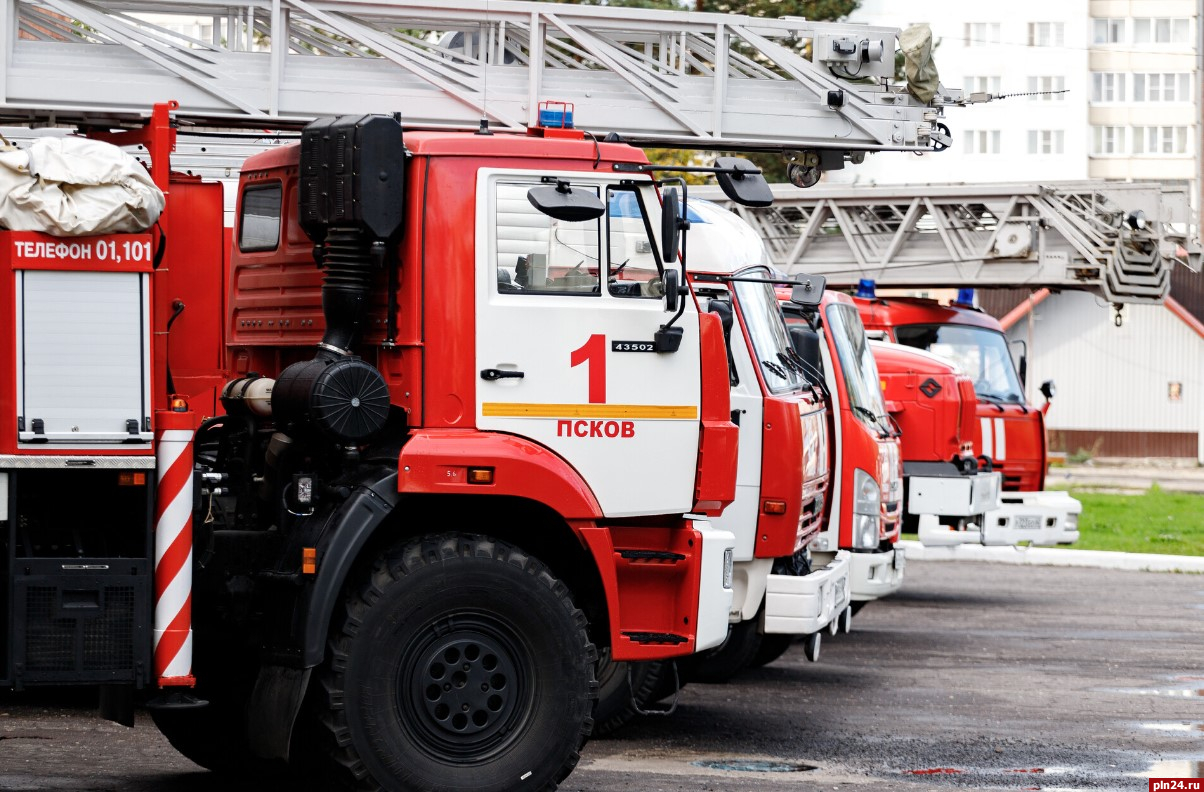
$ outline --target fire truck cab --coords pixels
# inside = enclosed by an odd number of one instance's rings
[[[970,305],[942,305],[931,299],[896,297],[858,297],[855,302],[867,329],[880,332],[889,340],[928,351],[954,362],[971,378],[977,398],[977,412],[981,435],[974,453],[1002,476],[1001,507],[987,511],[981,532],[951,531],[938,527],[922,536],[924,543],[1010,545],[1029,543],[1036,545],[1070,544],[1078,539],[1078,520],[1082,504],[1065,492],[1043,490],[1047,465],[1044,411],[1027,404],[1022,379],[1013,362],[1003,330],[995,319]]]
[[[736,535],[732,633],[724,647],[693,665],[689,675],[701,681],[721,681],[759,657],[762,661],[781,654],[796,636],[806,636],[807,657],[817,659],[821,630],[851,619],[849,580],[851,554],[843,549],[817,560],[809,547],[823,526],[831,478],[828,410],[820,382],[795,354],[775,294],[776,279],[759,238],[738,216],[710,202],[691,200],[688,275],[703,306],[724,318],[730,365],[732,407],[740,428],[736,501],[712,523]]]
[[[870,342],[880,374],[887,409],[899,431],[903,464],[905,508],[903,518],[905,531],[917,533],[925,543],[948,544],[950,531],[959,539],[962,534],[981,535],[986,513],[999,509],[1001,474],[981,466],[975,455],[979,431],[973,382],[952,362],[915,348],[886,342]]]
[[[838,292],[825,292],[821,305],[811,308],[790,301],[782,303],[797,352],[807,363],[808,370],[821,373],[830,404],[833,483],[824,529],[811,541],[812,552],[818,563],[844,549],[851,551],[851,601],[859,604],[894,593],[902,586],[905,564],[904,551],[896,546],[902,527],[903,486],[899,440],[888,416],[876,363],[852,298]]]

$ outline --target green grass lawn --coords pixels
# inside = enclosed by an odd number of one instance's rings
[[[1186,555],[1204,555],[1204,495],[1165,491],[1155,486],[1144,493],[1129,495],[1101,493],[1072,489],[1070,493],[1084,504],[1080,518],[1080,539],[1072,548],[1083,549]]]
[[[1204,495],[1164,491],[1156,485],[1144,493],[1128,495],[1095,492],[1088,490],[1071,489],[1070,493],[1084,504],[1079,523],[1080,540],[1069,548],[1078,549],[1204,556]],[[917,534],[904,534],[903,539],[918,539]]]

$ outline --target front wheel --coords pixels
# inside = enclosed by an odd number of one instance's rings
[[[567,588],[545,565],[510,544],[479,536],[450,534],[406,543],[383,555],[358,590],[348,596],[342,617],[333,626],[327,661],[318,684],[317,726],[325,732],[331,778],[345,787],[432,792],[550,790],[571,772],[592,726],[595,650],[587,635],[585,616],[574,606]]]

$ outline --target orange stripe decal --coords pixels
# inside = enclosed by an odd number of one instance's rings
[[[529,403],[487,403],[482,403],[482,416],[487,417],[555,418],[584,418],[698,420],[699,408],[695,405],[631,405],[609,404],[551,404]]]

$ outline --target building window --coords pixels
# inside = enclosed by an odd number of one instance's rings
[[[1188,153],[1188,128],[1184,126],[1148,126],[1148,127],[1133,127],[1133,154],[1138,155],[1183,155]]]
[[[1065,77],[1061,76],[1028,77],[1028,93],[1033,94],[1029,100],[1046,101],[1064,101],[1065,93],[1059,93],[1065,90]]]
[[[1110,44],[1123,43],[1125,39],[1126,20],[1122,18],[1103,18],[1093,20],[1093,44]]]
[[[1126,144],[1126,128],[1115,126],[1098,126],[1093,128],[1094,143],[1093,148],[1093,155],[1119,155],[1127,153]]]
[[[1186,18],[1136,18],[1134,22],[1134,43],[1143,44],[1190,44],[1190,20]]]
[[[1058,22],[1034,22],[1028,24],[1028,46],[1045,47],[1064,47],[1064,23]]]
[[[971,76],[964,79],[964,83],[965,93],[987,93],[995,95],[999,94],[1001,90],[1001,78],[997,76]]]
[[[964,135],[964,145],[965,153],[977,155],[988,154],[1000,154],[1001,132],[997,130],[965,130]]]
[[[975,22],[965,24],[965,38],[968,46],[1000,43],[1000,23]]]
[[[1030,154],[1064,154],[1065,134],[1063,130],[1030,130],[1028,134],[1028,146]]]
[[[1133,75],[1133,102],[1186,102],[1191,101],[1191,73],[1139,73]]]
[[[1125,74],[1117,73],[1097,73],[1092,73],[1092,102],[1098,103],[1125,102]]]

